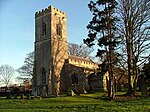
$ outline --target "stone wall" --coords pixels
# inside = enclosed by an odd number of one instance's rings
[[[46,91],[48,95],[53,94],[57,93],[56,92],[60,87],[60,75],[66,58],[67,60],[68,56],[68,45],[66,35],[66,14],[63,12],[57,9],[52,6],[47,7],[49,8],[43,9],[41,10],[43,11],[36,12],[35,17],[35,64],[34,68],[35,72],[33,79],[34,86],[33,89],[33,91],[38,94],[36,95],[42,94],[43,89],[47,88]],[[42,80],[43,74],[43,68],[46,72],[46,83],[42,84],[43,78]],[[59,35],[58,36],[57,29],[57,24],[61,24],[62,26],[60,30],[61,34]]]

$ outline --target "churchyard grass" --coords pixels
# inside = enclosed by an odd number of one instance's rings
[[[0,97],[0,112],[150,112],[150,97],[145,98],[139,97],[140,98],[135,98],[121,99],[113,101],[109,101],[103,97],[107,94],[103,93],[98,93],[94,94],[81,94],[80,96],[76,96],[70,97],[72,96],[53,98],[35,99],[34,100],[20,99],[7,99],[3,97]],[[123,93],[119,93],[117,94],[121,94]]]

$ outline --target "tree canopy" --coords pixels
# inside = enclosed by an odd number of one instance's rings
[[[95,50],[93,48],[89,48],[88,46],[82,44],[80,45],[73,43],[69,43],[68,50],[70,55],[79,56],[79,57],[88,58],[92,58],[91,53]]]
[[[124,47],[124,49],[122,53],[124,59],[127,64],[128,76],[128,90],[127,95],[134,95],[134,93],[136,90],[136,84],[138,76],[138,70],[148,59],[150,55],[149,50],[150,52],[150,25],[149,27],[150,19],[150,1],[142,0],[118,0],[119,2],[118,13],[120,20],[118,27],[119,34],[121,35],[122,39],[122,43],[124,43],[123,49]]]
[[[1,82],[6,85],[6,88],[8,86],[13,75],[15,71],[13,67],[9,65],[1,65],[0,68],[0,82]]]
[[[17,77],[17,79],[25,81],[23,80],[31,80],[31,79],[33,75],[34,61],[34,52],[30,52],[29,54],[28,52],[26,59],[25,57],[24,65],[22,66],[17,70],[20,75],[20,76]]]

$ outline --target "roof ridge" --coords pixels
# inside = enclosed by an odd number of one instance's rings
[[[80,60],[87,61],[97,64],[98,63],[96,63],[90,59],[77,56],[72,55],[68,55],[68,58],[75,58]]]
[[[70,57],[74,57],[82,59],[90,60],[91,59],[81,57],[79,56],[69,55]]]

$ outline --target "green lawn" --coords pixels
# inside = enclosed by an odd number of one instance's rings
[[[81,96],[67,97],[50,98],[40,99],[29,100],[23,99],[25,100],[17,99],[13,99],[9,100],[4,98],[0,98],[0,112],[150,112],[150,97],[146,98],[138,98],[126,100],[127,99],[123,100],[110,101],[102,99],[101,96],[105,94],[103,93],[99,93],[95,94],[82,94]]]

